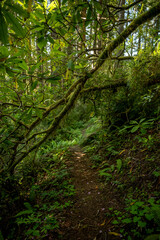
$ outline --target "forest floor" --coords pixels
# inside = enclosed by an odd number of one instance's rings
[[[63,240],[103,240],[120,239],[120,234],[117,234],[117,237],[115,237],[116,233],[112,232],[112,229],[110,229],[110,223],[112,219],[107,219],[106,212],[108,208],[112,206],[116,207],[120,204],[110,189],[110,186],[106,186],[100,181],[97,170],[92,168],[92,164],[90,160],[79,146],[70,147],[71,158],[66,161],[67,168],[71,168],[71,178],[73,179],[73,183],[75,187],[76,193],[73,199],[74,203],[72,208],[66,211],[60,227],[60,233]]]

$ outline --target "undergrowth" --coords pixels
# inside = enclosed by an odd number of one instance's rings
[[[17,240],[26,239],[46,239],[50,234],[53,238],[59,236],[58,227],[59,229],[59,222],[62,221],[62,212],[67,208],[72,205],[72,196],[74,195],[75,191],[65,164],[65,159],[68,145],[72,145],[70,141],[66,142],[64,139],[60,144],[50,140],[44,145],[40,149],[37,153],[33,161],[24,161],[16,170],[15,178],[11,181],[10,177],[4,176],[7,178],[4,186],[4,179],[0,179],[1,191],[1,202],[0,206],[1,212],[1,216],[0,220],[1,224],[0,239],[13,239]]]
[[[114,192],[115,196],[117,196],[120,204],[110,208],[108,213],[106,211],[106,216],[111,219],[110,227],[115,234],[125,240],[143,239],[150,234],[155,234],[156,238],[160,233],[160,229],[159,225],[160,221],[160,202],[159,200],[160,196],[159,191],[160,193],[160,175],[159,158],[160,154],[159,147],[160,137],[159,132],[160,128],[159,121],[159,117],[156,116],[151,119],[146,119],[144,118],[132,121],[119,127],[115,130],[110,130],[106,131],[106,129],[102,128],[91,142],[89,140],[84,150],[88,153],[93,164],[93,167],[97,169],[102,180],[105,184],[110,186],[110,191]]]

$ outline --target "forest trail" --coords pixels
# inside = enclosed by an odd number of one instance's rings
[[[112,219],[107,219],[106,213],[108,208],[115,205],[114,198],[109,190],[107,191],[106,187],[100,181],[97,170],[92,168],[92,164],[83,151],[79,146],[74,146],[70,148],[71,158],[66,162],[67,168],[71,168],[71,175],[76,192],[74,199],[74,203],[72,209],[66,212],[65,217],[63,221],[60,229],[62,236],[62,240],[103,240],[120,239],[120,237],[114,237],[111,233],[112,229],[109,229],[109,224]]]

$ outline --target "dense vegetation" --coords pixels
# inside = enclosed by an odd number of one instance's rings
[[[115,232],[119,232],[125,240],[142,239],[150,235],[147,239],[159,239],[160,228],[159,224],[160,220],[160,168],[159,161],[160,151],[159,147],[160,141],[160,47],[159,37],[160,27],[160,3],[155,0],[123,0],[97,1],[69,0],[57,1],[8,0],[0,2],[0,138],[0,213],[0,239],[49,239],[49,236],[60,239],[59,223],[64,211],[73,204],[72,199],[75,191],[69,171],[66,166],[65,162],[70,156],[69,147],[76,144],[81,145],[97,170],[104,184],[111,186],[111,190],[120,201],[119,206],[113,206],[106,212],[106,216],[112,219],[111,223]]]

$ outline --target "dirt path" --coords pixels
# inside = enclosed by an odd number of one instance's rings
[[[97,171],[91,168],[92,164],[83,152],[79,146],[76,146],[69,148],[72,153],[71,159],[67,163],[67,167],[72,167],[71,173],[75,187],[76,191],[76,195],[74,198],[74,204],[72,209],[66,213],[65,218],[63,222],[61,227],[62,239],[65,240],[102,240],[121,239],[119,238],[115,238],[108,232],[110,231],[109,226],[111,219],[107,219],[106,215],[107,209],[113,205],[114,200],[110,195],[109,199],[108,196],[109,192],[106,192],[106,186],[104,190],[104,185],[100,182]]]

